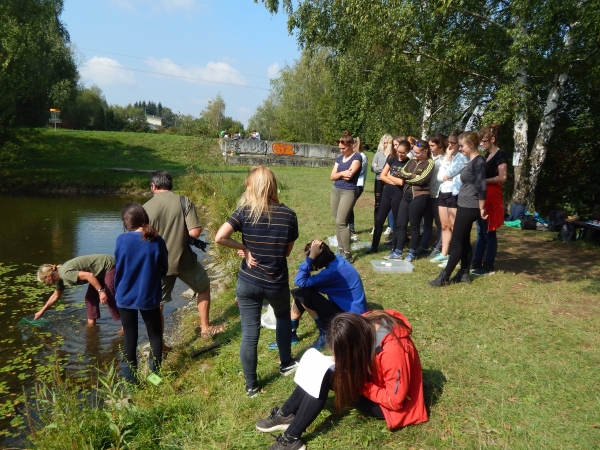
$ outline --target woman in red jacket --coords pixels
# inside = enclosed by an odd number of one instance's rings
[[[421,423],[428,420],[424,402],[421,367],[418,352],[410,337],[412,329],[410,323],[401,313],[389,310],[368,312],[362,315],[342,313],[333,318],[327,336],[327,345],[332,351],[336,370],[329,370],[324,376],[318,398],[313,397],[299,386],[281,408],[274,407],[270,416],[257,422],[257,430],[266,432],[285,430],[273,445],[272,450],[282,449],[301,450],[306,448],[301,438],[302,434],[323,409],[330,389],[335,391],[334,405],[337,412],[349,407],[356,407],[366,414],[385,420],[388,428],[393,429]]]

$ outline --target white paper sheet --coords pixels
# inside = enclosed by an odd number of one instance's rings
[[[328,369],[333,367],[334,363],[331,356],[325,356],[315,349],[309,348],[305,353],[301,359],[295,375],[294,381],[311,396],[318,398],[321,388],[323,378]]]

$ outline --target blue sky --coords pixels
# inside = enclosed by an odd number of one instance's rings
[[[81,82],[87,86],[94,84],[101,88],[109,104],[125,105],[140,100],[159,102],[177,112],[198,116],[209,100],[221,92],[227,106],[226,114],[245,123],[268,95],[269,81],[286,62],[291,65],[300,56],[295,36],[288,35],[285,15],[281,13],[271,16],[261,2],[257,4],[249,0],[66,0],[62,19],[66,25],[77,51]]]

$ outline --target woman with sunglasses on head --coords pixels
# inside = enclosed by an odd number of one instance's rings
[[[420,225],[428,205],[429,195],[429,185],[433,174],[434,164],[430,151],[428,143],[414,139],[412,150],[414,156],[402,169],[399,175],[404,182],[403,187],[403,194],[395,224],[395,234],[391,252],[387,259],[396,260],[402,260],[402,252],[407,239],[407,227],[410,221],[411,235],[410,249],[405,261],[411,262],[415,260],[420,237]]]
[[[411,338],[412,328],[405,316],[394,310],[371,311],[361,315],[342,313],[333,318],[327,334],[327,345],[333,355],[334,368],[324,372],[318,397],[314,397],[299,385],[281,407],[274,407],[269,416],[256,422],[256,428],[262,432],[283,431],[269,449],[273,450],[303,450],[307,448],[300,437],[324,409],[330,389],[334,391],[334,406],[337,413],[354,406],[364,414],[385,421],[387,428],[391,430],[426,422],[428,418],[424,400],[422,370],[418,352]]]
[[[144,208],[138,203],[128,203],[122,208],[121,215],[126,233],[119,235],[116,241],[115,256],[117,270],[115,276],[115,297],[123,323],[124,335],[123,351],[125,358],[123,366],[124,377],[128,382],[136,383],[138,330],[138,310],[145,324],[151,348],[149,366],[151,373],[159,369],[162,361],[163,329],[161,319],[160,303],[162,298],[161,278],[167,275],[168,267],[168,253],[165,242],[156,229],[149,225],[149,218]]]
[[[384,134],[380,140],[377,151],[373,159],[371,167],[371,171],[376,174],[376,178],[374,182],[374,194],[375,198],[374,211],[374,226],[371,234],[373,234],[381,199],[382,192],[385,184],[380,178],[381,172],[382,172],[388,158],[392,152],[392,136],[389,134]]]
[[[471,266],[473,274],[478,276],[492,274],[494,273],[494,264],[497,251],[497,241],[496,230],[504,224],[504,206],[502,196],[502,184],[506,182],[508,159],[506,153],[499,148],[498,143],[500,125],[492,124],[480,130],[481,140],[480,145],[485,151],[484,157],[485,161],[487,189],[486,204],[488,216],[487,221],[481,218],[477,220],[477,239],[475,247],[475,252]]]
[[[410,150],[410,145],[402,136],[398,136],[393,139],[393,146],[392,151],[385,164],[380,176],[381,181],[385,184],[382,191],[381,202],[379,207],[374,230],[373,235],[371,248],[366,251],[366,254],[377,253],[383,229],[383,225],[388,214],[391,210],[393,217],[397,216],[403,193],[402,188],[404,181],[400,176],[401,169],[408,163],[409,159],[407,155]]]
[[[456,217],[458,193],[462,184],[460,174],[468,162],[468,158],[459,151],[459,136],[463,133],[462,130],[453,130],[447,140],[447,146],[438,174],[438,179],[441,183],[438,201],[438,208],[442,232],[442,245],[440,253],[432,258],[429,262],[438,263],[440,267],[444,268],[447,263],[455,218]]]
[[[443,154],[446,147],[446,139],[444,135],[440,134],[434,134],[428,140],[428,142],[434,164],[433,173],[430,182],[430,194],[428,203],[423,220],[423,231],[421,245],[417,251],[417,256],[427,255],[429,252],[429,247],[434,221],[437,229],[436,243],[428,256],[431,257],[435,256],[440,252],[442,243],[441,230],[441,226],[438,208],[438,199],[440,182],[438,180],[437,175],[443,159]]]
[[[350,263],[354,262],[350,250],[350,231],[347,226],[349,214],[354,204],[355,193],[362,165],[362,158],[360,154],[354,152],[354,138],[347,130],[342,137],[338,140],[338,145],[341,155],[337,158],[329,178],[334,182],[331,192],[330,199],[331,210],[336,223],[336,235],[338,246],[338,250],[343,257]]]
[[[348,219],[348,227],[352,236],[355,234],[354,219],[354,207],[358,199],[363,193],[367,174],[368,158],[363,149],[362,143],[360,137],[356,136],[354,140],[354,152],[360,155],[362,159],[360,172],[357,181],[357,187],[355,191],[355,195],[353,204]]]
[[[472,247],[470,241],[470,236],[473,223],[480,217],[484,220],[488,218],[486,207],[486,195],[487,191],[485,169],[485,159],[478,153],[479,135],[474,132],[464,132],[459,137],[459,149],[469,160],[465,168],[460,174],[462,185],[458,194],[456,217],[450,245],[450,254],[446,268],[441,271],[437,278],[428,283],[432,286],[438,287],[458,282],[470,283],[469,270],[472,254]],[[461,268],[454,277],[450,279],[452,273],[460,260]]]

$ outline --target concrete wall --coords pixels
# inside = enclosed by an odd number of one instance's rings
[[[227,155],[234,153],[238,155],[256,155],[286,157],[323,158],[332,160],[339,156],[339,150],[337,146],[331,146],[308,144],[268,141],[246,140],[234,140],[230,139],[221,141],[222,151]]]
[[[325,167],[332,168],[334,161],[330,158],[307,158],[299,156],[283,156],[271,154],[267,155],[261,155],[243,154],[245,155],[233,156],[226,156],[227,164],[238,165],[245,165],[252,166],[256,165],[271,166],[293,166],[316,167]]]

